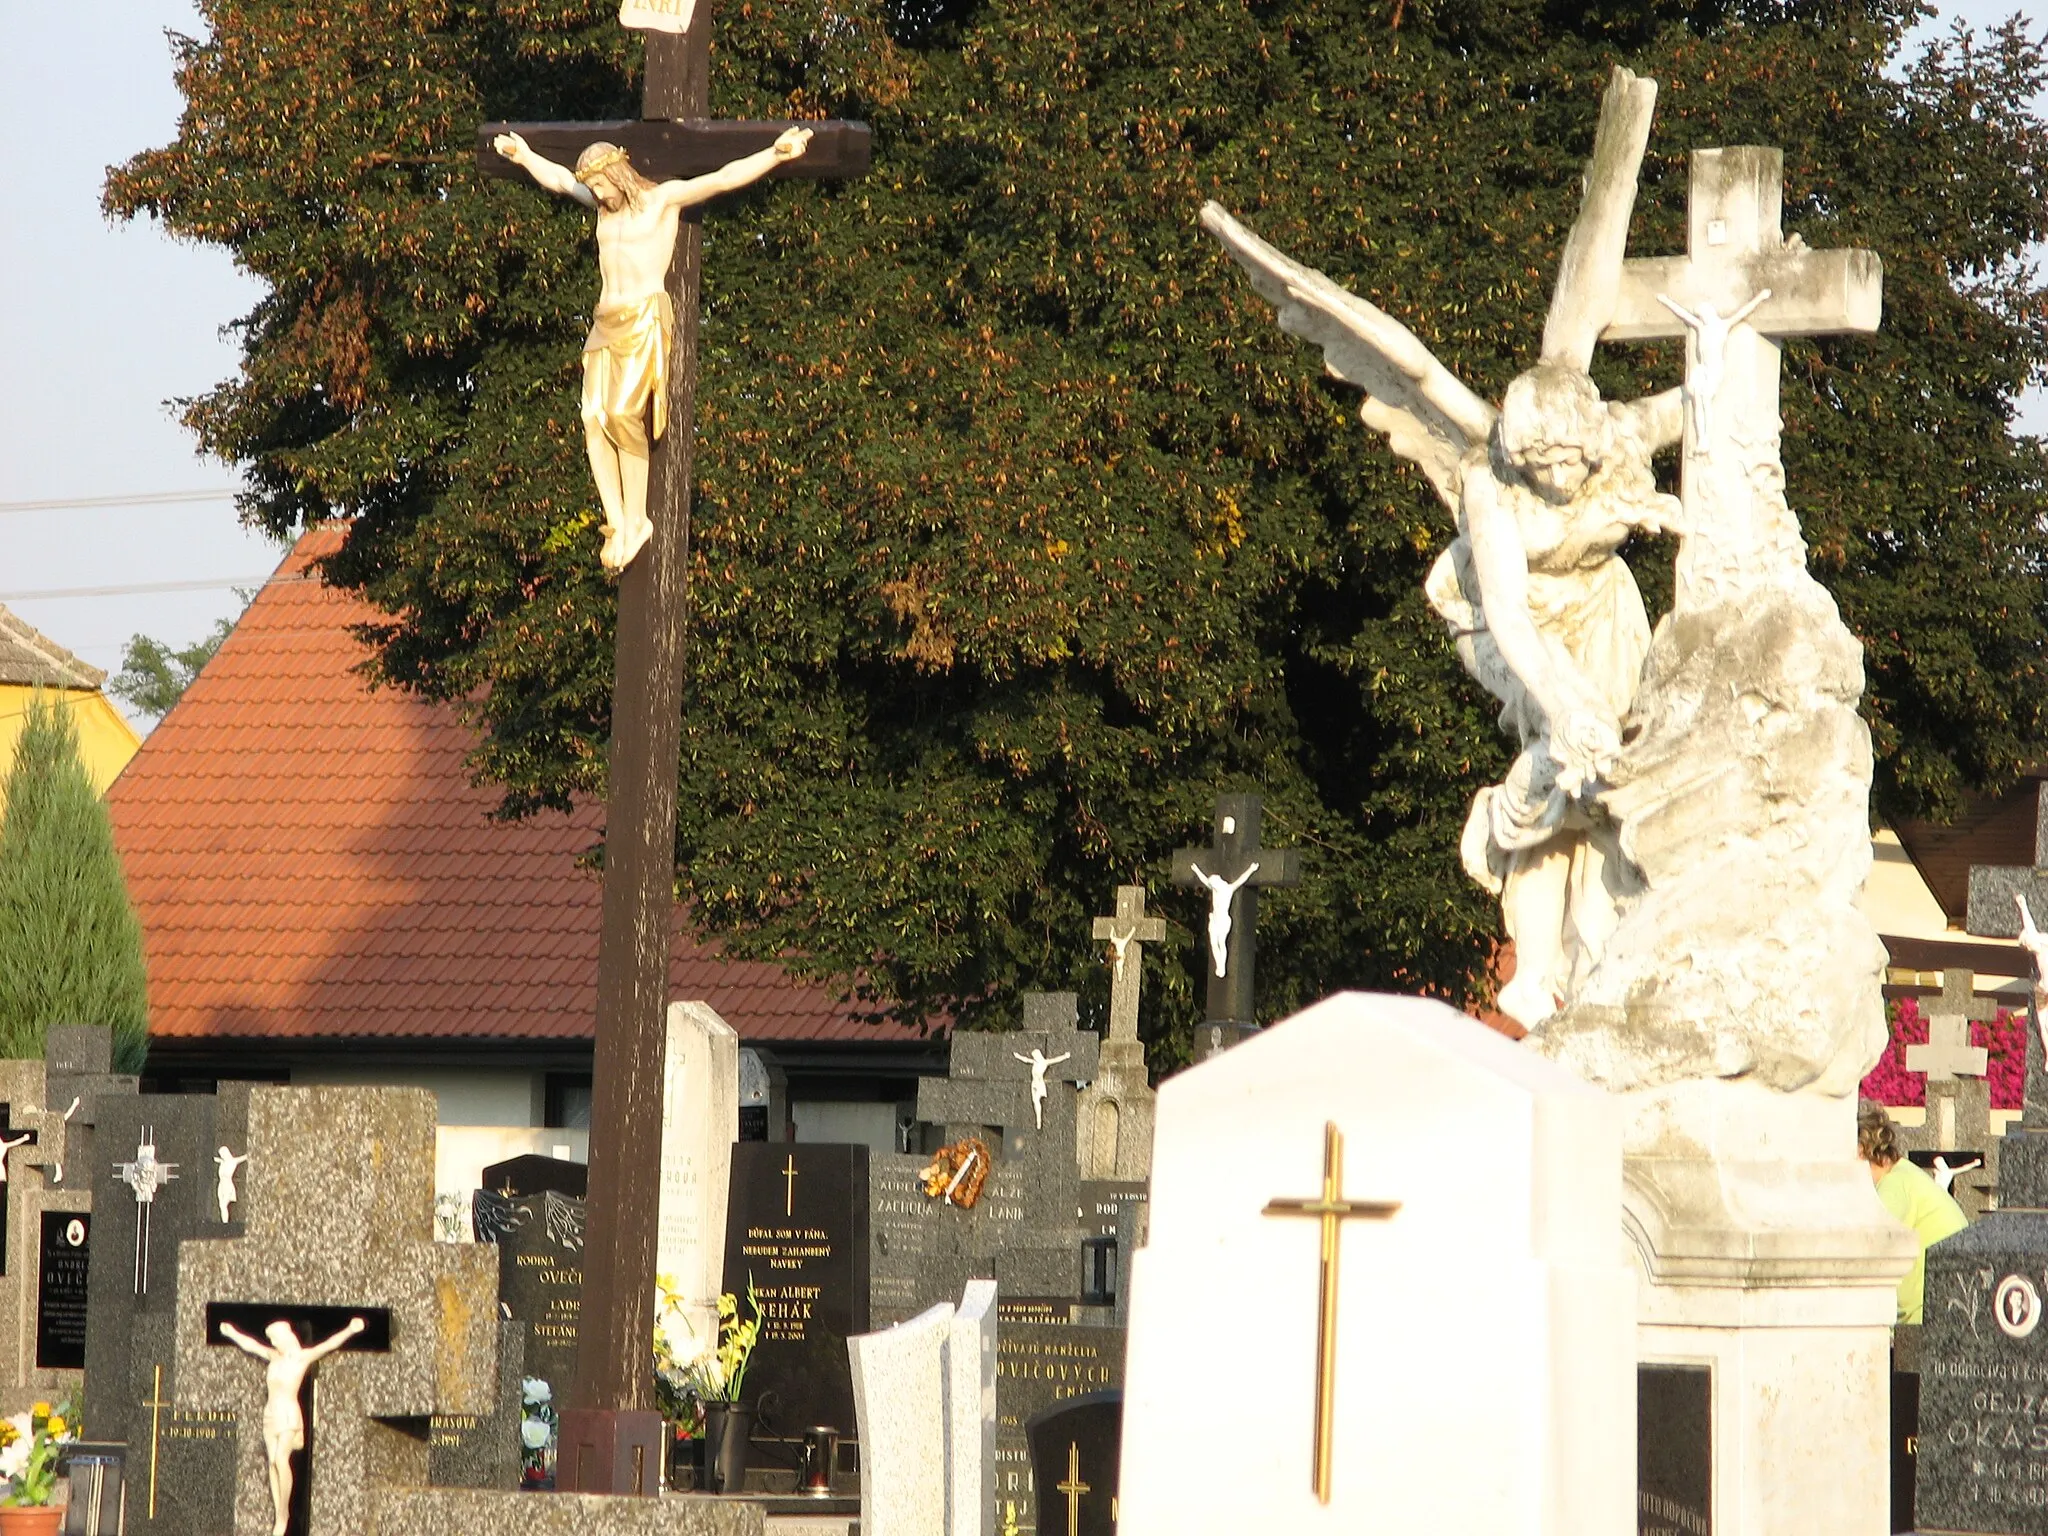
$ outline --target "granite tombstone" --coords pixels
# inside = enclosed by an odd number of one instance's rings
[[[762,1328],[747,1375],[747,1395],[757,1401],[764,1435],[791,1439],[812,1425],[848,1430],[856,1415],[846,1342],[869,1329],[869,1149],[853,1144],[744,1142],[731,1146],[731,1178],[723,1282],[745,1313],[750,1287],[762,1310]]]
[[[498,1298],[503,1317],[525,1325],[524,1373],[565,1392],[573,1378],[581,1301],[584,1230],[584,1202],[549,1189],[513,1200],[479,1189],[472,1208],[477,1242],[495,1245],[498,1268]]]
[[[1118,1467],[1121,1446],[1122,1392],[1112,1390],[1088,1394],[1044,1409],[1032,1415],[1025,1426],[1035,1486],[1040,1490],[1038,1527],[1043,1536],[1115,1536],[1118,1512]]]

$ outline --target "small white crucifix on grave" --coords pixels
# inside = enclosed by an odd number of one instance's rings
[[[35,1140],[33,1133],[25,1133],[18,1137],[10,1138],[0,1134],[0,1184],[7,1183],[7,1156],[14,1150],[25,1145],[33,1144]]]
[[[177,1177],[175,1164],[160,1161],[157,1157],[152,1128],[146,1128],[133,1160],[115,1165],[115,1177],[131,1189],[137,1205],[137,1229],[134,1263],[134,1294],[141,1295],[148,1293],[150,1215],[156,1194],[163,1186]]]
[[[1047,1057],[1042,1049],[1034,1046],[1028,1055],[1012,1052],[1014,1059],[1030,1066],[1032,1070],[1031,1089],[1036,1129],[1043,1129],[1043,1106],[1048,1094],[1047,1071],[1051,1066],[1070,1060],[1071,1053],[1064,1053],[1056,1057]]]
[[[249,1160],[247,1155],[234,1155],[229,1147],[222,1145],[216,1151],[216,1201],[220,1219],[223,1224],[229,1222],[231,1208],[238,1198],[236,1183],[237,1171]]]

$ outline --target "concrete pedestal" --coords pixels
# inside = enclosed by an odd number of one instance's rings
[[[1855,1149],[1855,1099],[1780,1093],[1738,1081],[1694,1081],[1624,1094],[1624,1227],[1640,1269],[1638,1346],[1642,1363],[1703,1365],[1711,1369],[1711,1536],[1885,1536],[1889,1523],[1889,1344],[1898,1280],[1910,1265],[1916,1240],[1886,1215]]]

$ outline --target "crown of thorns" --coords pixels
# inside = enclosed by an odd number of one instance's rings
[[[592,160],[589,164],[579,166],[574,173],[577,180],[587,185],[593,176],[627,159],[627,151],[621,147],[614,147]]]

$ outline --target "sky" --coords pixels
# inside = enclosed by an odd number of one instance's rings
[[[113,225],[98,210],[106,167],[173,138],[180,104],[167,32],[198,33],[202,24],[190,0],[97,0],[91,8],[13,0],[6,8],[9,46],[0,52],[0,140],[18,151],[0,158],[0,275],[0,602],[95,666],[116,671],[128,637],[139,631],[177,647],[200,638],[279,562],[283,548],[239,524],[230,498],[238,481],[233,467],[200,458],[171,401],[201,394],[234,373],[239,351],[226,328],[251,309],[260,292],[223,251],[173,242],[148,221]],[[1941,16],[1987,27],[2021,8],[2012,0],[1946,0]],[[89,42],[92,109],[79,110],[79,42]],[[2035,397],[2022,416],[2028,430],[2048,433],[2048,401]]]

